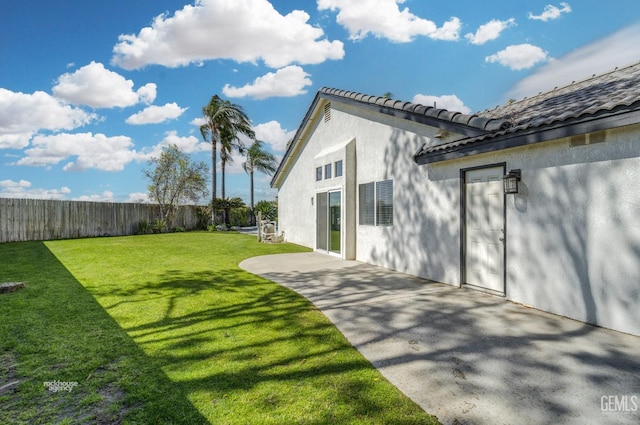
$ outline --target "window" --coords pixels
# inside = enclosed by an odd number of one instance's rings
[[[317,167],[316,170],[316,181],[318,181],[322,180],[322,167]]]
[[[374,184],[372,181],[371,183],[361,184],[359,186],[359,213],[360,225],[374,225]]]
[[[342,175],[342,160],[335,162],[334,166],[335,170],[335,177],[341,177]]]
[[[376,225],[386,226],[393,225],[393,180],[386,180],[376,183]]]
[[[325,179],[330,179],[332,176],[332,165],[330,164],[326,164],[325,167]]]
[[[386,180],[384,181],[367,183],[359,185],[359,225],[393,226],[393,180]]]

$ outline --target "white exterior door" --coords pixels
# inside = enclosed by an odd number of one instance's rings
[[[464,283],[481,288],[504,293],[504,199],[502,177],[504,172],[502,166],[468,171],[465,174],[465,271]]]

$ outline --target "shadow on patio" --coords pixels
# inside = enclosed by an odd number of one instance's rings
[[[303,253],[253,258],[240,263],[242,268],[287,286],[311,300],[384,375],[421,406],[445,423],[573,423],[578,424],[637,423],[640,412],[602,413],[600,399],[604,396],[638,396],[640,392],[640,361],[636,355],[640,350],[640,338],[607,330],[521,306],[484,294],[424,280],[353,261],[345,261],[317,253]]]

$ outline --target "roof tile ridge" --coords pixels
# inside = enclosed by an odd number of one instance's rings
[[[324,86],[318,90],[320,93],[358,101],[367,104],[387,107],[392,109],[435,118],[446,121],[459,123],[471,127],[487,131],[494,131],[507,128],[511,126],[508,120],[492,118],[487,118],[477,113],[464,113],[460,111],[426,105],[384,96],[380,96],[368,95],[360,92],[348,91]]]

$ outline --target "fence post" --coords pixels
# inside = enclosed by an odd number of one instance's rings
[[[261,224],[262,220],[262,216],[261,211],[258,211],[257,216],[257,238],[258,242],[262,242],[262,226]]]

